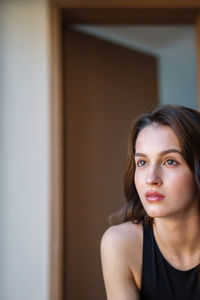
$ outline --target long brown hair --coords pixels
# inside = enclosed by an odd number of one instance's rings
[[[128,140],[128,151],[125,165],[124,182],[124,192],[127,202],[125,206],[120,211],[116,212],[110,216],[109,221],[112,224],[117,224],[129,221],[136,223],[143,221],[147,223],[152,220],[146,213],[139,198],[134,181],[135,167],[135,161],[134,157],[135,151],[135,145],[137,137],[141,130],[153,123],[169,126],[174,132],[178,138],[186,162],[193,173],[198,187],[200,188],[200,113],[190,108],[179,106],[173,106],[169,105],[167,106],[160,106],[156,108],[149,113],[141,115],[135,120],[130,128]]]

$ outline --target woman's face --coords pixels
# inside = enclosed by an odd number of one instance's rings
[[[149,216],[154,217],[184,216],[185,214],[197,212],[198,211],[197,207],[199,202],[199,192],[193,174],[186,163],[182,154],[180,145],[177,137],[170,127],[156,124],[152,124],[144,128],[139,134],[136,141],[135,162],[136,166],[135,175],[135,182],[136,188],[144,208]]]

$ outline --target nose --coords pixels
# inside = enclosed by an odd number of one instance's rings
[[[163,182],[161,176],[159,168],[155,166],[151,166],[150,168],[149,166],[148,172],[146,176],[146,184],[151,185],[159,186],[162,185]]]

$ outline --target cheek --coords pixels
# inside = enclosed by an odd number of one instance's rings
[[[167,189],[170,194],[177,198],[181,198],[180,197],[185,200],[194,198],[195,195],[197,191],[197,186],[193,175],[189,170],[185,171],[185,169],[182,173],[176,174],[177,175],[172,177],[174,178],[170,178],[170,181],[168,181]]]
[[[174,178],[171,179],[171,183],[172,182],[174,186],[182,186],[183,189],[192,189],[196,186],[195,179],[192,173],[188,170],[187,171],[178,173],[179,174],[175,174]]]
[[[192,194],[196,193],[198,188],[197,189],[197,185],[193,176],[188,176],[184,178],[183,178],[181,183],[179,184],[182,185],[183,191],[185,191],[185,193]]]

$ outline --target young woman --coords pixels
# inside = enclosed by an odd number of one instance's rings
[[[101,243],[101,255],[104,280],[108,300],[135,300],[139,299],[146,300],[168,300],[172,299],[183,300],[189,299],[194,300],[200,299],[200,270],[199,266],[200,260],[200,113],[187,107],[161,106],[149,113],[141,116],[136,120],[130,130],[127,160],[124,181],[124,189],[127,203],[117,216],[120,224],[111,226],[104,234]]]

